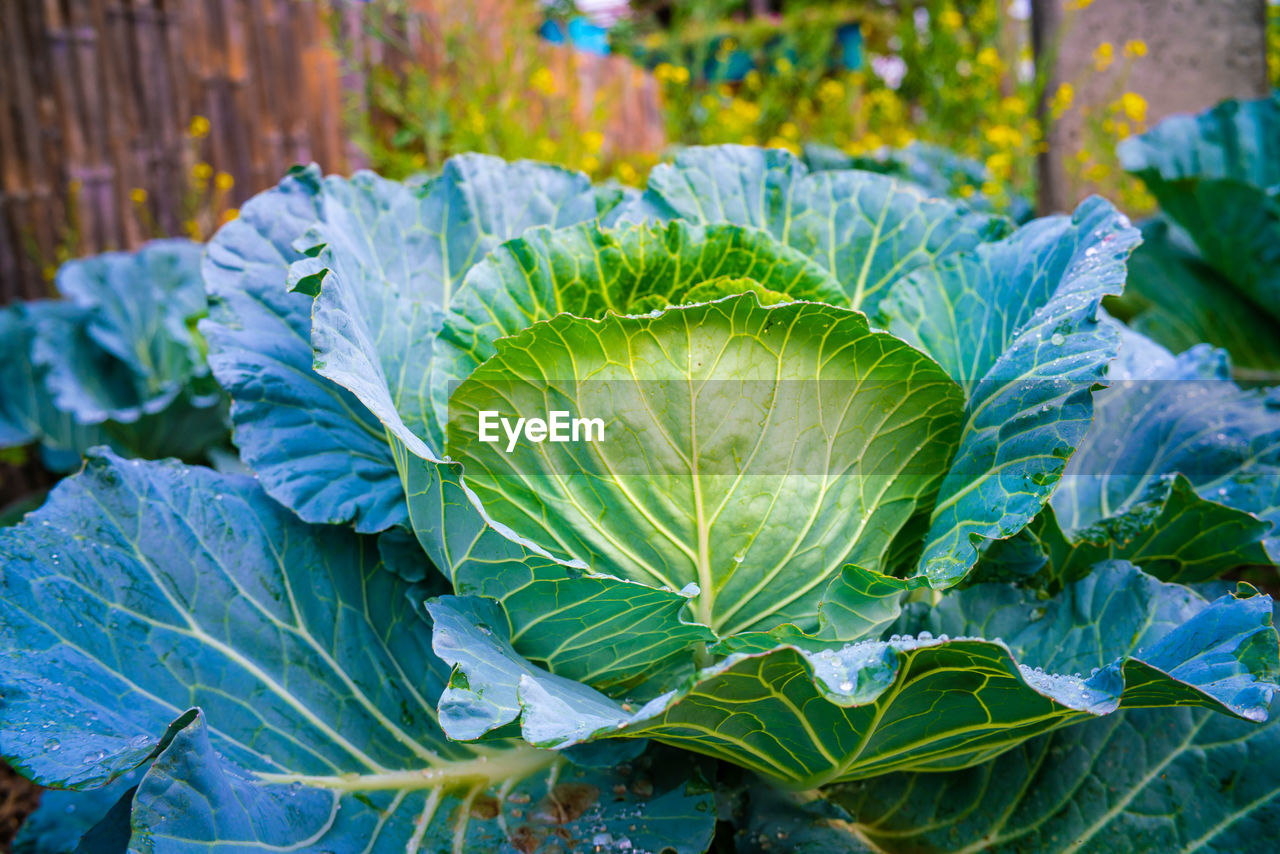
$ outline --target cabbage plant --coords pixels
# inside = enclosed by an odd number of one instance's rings
[[[1132,315],[1133,326],[1166,346],[1181,350],[1205,341],[1229,350],[1240,377],[1274,383],[1280,376],[1280,238],[1280,205],[1275,197],[1280,187],[1280,99],[1275,94],[1253,101],[1227,100],[1199,114],[1170,116],[1144,134],[1123,141],[1117,149],[1123,166],[1143,181],[1159,203],[1162,215],[1143,226],[1144,244],[1132,257],[1130,288],[1119,310]]]
[[[1177,357],[1104,315],[1100,301],[1121,291],[1138,231],[1104,199],[1020,226],[876,172],[810,169],[787,152],[724,146],[689,149],[655,170],[643,192],[606,193],[562,168],[465,154],[420,185],[296,169],[219,232],[204,254],[209,365],[231,397],[235,441],[252,477],[121,459],[102,449],[23,523],[0,534],[7,611],[0,619],[0,752],[26,776],[63,790],[117,788],[119,801],[86,838],[132,850],[677,850],[949,850],[995,844],[1051,851],[1132,832],[1126,810],[1098,810],[1073,789],[1054,796],[1033,780],[1044,760],[1154,720],[1199,732],[1208,725],[1259,751],[1280,664],[1270,598],[1222,575],[1275,559],[1276,401],[1226,380],[1224,356],[1203,347]],[[1236,838],[1238,816],[1274,821],[1274,796],[1214,800],[1176,842]],[[1191,790],[1248,758],[1210,743],[1212,770],[1186,760]],[[1179,790],[1151,791],[1149,778],[1131,793],[1176,810]],[[1064,769],[1062,778],[1114,787],[1106,769]],[[1249,791],[1275,789],[1273,773],[1248,771]],[[976,794],[967,782],[986,774],[1002,786]],[[1197,537],[1205,518],[1224,536]]]
[[[59,269],[55,283],[62,299],[28,301],[0,309],[0,382],[5,390],[0,402],[0,449],[36,445],[44,466],[62,473],[79,467],[84,450],[105,443],[130,456],[204,458],[205,452],[225,440],[224,396],[209,370],[195,324],[207,309],[200,270],[201,245],[185,240],[158,240],[133,253],[113,252],[69,261]]]

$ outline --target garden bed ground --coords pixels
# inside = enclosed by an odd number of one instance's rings
[[[41,788],[16,775],[5,763],[0,763],[0,851],[10,852],[13,839],[23,821],[36,807],[39,801]]]

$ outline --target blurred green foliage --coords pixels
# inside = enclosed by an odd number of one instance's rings
[[[858,158],[892,159],[915,142],[942,147],[983,166],[955,187],[960,195],[980,195],[999,210],[1013,210],[1035,196],[1036,156],[1046,148],[1043,116],[1052,119],[1080,110],[1086,151],[1065,163],[1070,180],[1108,195],[1135,213],[1151,209],[1151,198],[1114,161],[1115,142],[1145,128],[1146,102],[1125,88],[1129,67],[1147,52],[1138,41],[1098,45],[1089,74],[1109,71],[1110,95],[1103,106],[1081,106],[1075,97],[1085,79],[1066,80],[1048,91],[1047,76],[1033,59],[1025,7],[1000,0],[864,0],[856,2],[787,2],[783,14],[754,15],[752,0],[636,1],[633,15],[611,31],[613,48],[650,70],[661,91],[661,111],[666,140],[671,146],[736,143],[781,147],[800,153],[804,145],[819,144]],[[385,0],[366,9],[366,36],[384,49],[369,69],[367,91],[352,106],[350,121],[372,167],[394,178],[436,169],[452,153],[476,151],[559,162],[602,180],[611,177],[636,185],[664,154],[662,150],[620,149],[608,132],[618,93],[586,86],[570,51],[541,42],[535,34],[546,10],[531,0],[484,0],[463,4]],[[1068,5],[1066,26],[1074,14],[1093,0],[1074,0]]]

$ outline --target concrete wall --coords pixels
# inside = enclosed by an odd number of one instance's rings
[[[1077,0],[1036,0],[1033,4],[1036,50],[1055,58],[1048,94],[1052,95],[1062,80],[1074,84],[1076,105],[1049,129],[1049,150],[1040,163],[1040,207],[1042,211],[1069,210],[1090,191],[1089,185],[1070,181],[1062,163],[1079,151],[1084,140],[1081,105],[1097,105],[1114,99],[1119,91],[1134,91],[1146,98],[1148,106],[1147,126],[1172,113],[1201,110],[1227,97],[1256,97],[1268,92],[1266,61],[1266,0],[1096,0],[1079,10]],[[1133,61],[1124,80],[1122,48],[1127,40],[1141,40],[1148,46],[1146,55]],[[1110,68],[1097,73],[1092,52],[1103,42],[1111,42],[1116,56]]]

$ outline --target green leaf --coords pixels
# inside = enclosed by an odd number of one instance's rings
[[[87,447],[108,441],[101,426],[80,424],[70,413],[56,406],[44,385],[45,371],[34,363],[31,356],[37,325],[47,315],[83,317],[83,310],[67,303],[51,301],[37,301],[0,308],[0,404],[0,447],[13,447],[39,442],[43,464],[55,471],[68,471],[79,466],[82,453]]]
[[[438,179],[417,189],[364,172],[348,182],[332,183],[323,197],[323,217],[298,243],[310,256],[294,264],[290,278],[297,284],[316,276],[322,281],[312,309],[311,339],[315,354],[314,369],[354,394],[394,437],[420,456],[439,458],[443,444],[443,407],[433,405],[432,362],[444,313],[468,270],[499,244],[539,225],[562,226],[594,219],[595,208],[589,182],[584,175],[553,166],[528,162],[510,163],[485,155],[463,155],[449,159]]]
[[[448,671],[431,652],[431,627],[414,611],[424,592],[381,567],[376,541],[333,526],[308,526],[268,498],[252,479],[167,463],[141,463],[94,455],[84,473],[62,482],[42,509],[0,535],[6,610],[0,617],[0,752],[19,771],[46,785],[85,789],[104,784],[137,766],[146,770],[132,801],[133,851],[187,851],[240,846],[310,846],[327,851],[493,849],[509,843],[592,839],[600,830],[690,852],[706,848],[713,820],[709,792],[689,781],[687,767],[666,772],[643,765],[579,773],[554,754],[505,743],[478,748],[449,742],[438,727],[435,708]],[[648,788],[631,786],[647,776]]]
[[[1159,202],[1163,212],[1186,229],[1209,265],[1233,282],[1243,296],[1274,319],[1280,320],[1280,204],[1275,197],[1280,181],[1280,101],[1274,96],[1251,101],[1226,100],[1198,115],[1177,115],[1166,119],[1145,134],[1123,141],[1117,150],[1123,167],[1141,178]]]
[[[1261,852],[1268,849],[1280,819],[1280,782],[1272,759],[1280,748],[1280,725],[1237,721],[1199,709],[1133,711],[1074,726],[1031,740],[981,766],[945,774],[896,774],[834,787],[825,794],[855,817],[851,829],[891,854],[1058,852],[1204,851]]]
[[[930,360],[887,334],[872,331],[860,313],[821,304],[795,303],[763,308],[751,294],[641,317],[608,316],[599,322],[562,315],[498,342],[497,352],[452,394],[449,454],[465,466],[467,483],[492,517],[521,535],[604,573],[673,591],[696,585],[695,618],[721,635],[793,621],[804,629],[816,624],[818,601],[846,562],[876,570],[918,508],[927,505],[951,454],[960,414],[959,390]],[[563,411],[604,421],[602,441],[589,442],[482,441],[478,415],[486,410],[512,417]]]
[[[1056,216],[1033,221],[1006,239],[924,264],[892,288],[880,307],[889,330],[933,356],[968,393],[965,426],[957,456],[942,486],[921,557],[921,571],[940,587],[960,580],[976,560],[978,542],[1012,536],[1041,510],[1089,426],[1093,410],[1092,389],[1104,379],[1107,363],[1116,356],[1120,338],[1112,326],[1098,321],[1102,297],[1123,289],[1126,257],[1139,238],[1126,217],[1097,196],[1082,203],[1072,217]]]
[[[1111,388],[1097,394],[1094,423],[1069,464],[1063,482],[1051,500],[1062,527],[1071,533],[1124,513],[1148,498],[1156,479],[1176,473],[1184,475],[1202,499],[1250,513],[1273,526],[1265,541],[1272,563],[1277,559],[1275,523],[1280,520],[1280,401],[1273,390],[1243,390],[1231,381],[1224,354],[1202,345],[1175,358],[1158,360],[1113,379]]]
[[[111,420],[127,423],[163,410],[185,392],[191,395],[191,404],[202,409],[219,403],[219,389],[207,380],[209,370],[187,321],[204,315],[207,307],[199,268],[203,247],[186,239],[152,241],[133,253],[111,252],[72,261],[60,267],[56,284],[61,295],[84,311],[73,328],[42,328],[34,343],[32,359],[47,371],[46,383],[58,406],[86,424]]]
[[[38,441],[44,466],[61,473],[80,467],[82,452],[94,445],[108,444],[119,452],[133,456],[202,458],[210,449],[225,441],[227,430],[222,396],[214,388],[203,364],[184,373],[140,375],[93,340],[90,333],[95,309],[65,301],[41,300],[0,309],[0,375],[5,391],[0,407],[0,447]],[[148,387],[154,381],[165,388],[154,397],[138,397],[138,387]],[[142,312],[159,311],[141,295]],[[127,259],[118,263],[132,273],[137,265]],[[141,293],[148,290],[146,281],[134,282]],[[57,366],[50,367],[50,353],[56,353]],[[101,420],[107,416],[125,418],[129,421]],[[161,333],[151,329],[144,334],[162,337]],[[159,323],[161,318],[146,317],[148,323]],[[91,424],[81,420],[90,414],[95,420]],[[122,287],[131,283],[113,282]]]
[[[353,523],[358,531],[378,532],[406,521],[404,490],[382,426],[351,393],[314,372],[310,339],[312,298],[287,290],[289,265],[302,257],[292,243],[325,212],[322,196],[343,179],[322,179],[318,167],[294,169],[277,187],[256,196],[242,206],[240,216],[220,229],[209,244],[202,271],[210,301],[210,316],[199,327],[209,344],[209,362],[215,376],[232,398],[233,437],[242,457],[272,496],[310,523]]]
[[[1026,739],[1058,727],[1125,708],[1194,704],[1252,720],[1265,719],[1280,665],[1268,596],[1225,596],[1210,604],[1183,586],[1164,584],[1123,563],[1102,567],[1049,602],[1006,585],[984,585],[951,593],[932,611],[922,604],[901,622],[920,627],[916,636],[846,645],[791,642],[768,651],[735,654],[699,672],[682,686],[637,708],[540,670],[515,655],[497,619],[479,619],[469,604],[439,600],[430,607],[438,622],[448,622],[450,642],[436,650],[455,667],[442,724],[449,733],[472,712],[490,729],[518,718],[524,738],[532,744],[564,746],[592,738],[650,738],[724,759],[800,788],[903,770],[953,770],[987,760]],[[955,639],[925,629],[957,632]]]
[[[899,617],[908,592],[927,585],[923,578],[901,579],[849,565],[843,568],[839,576],[831,582],[818,606],[818,629],[808,633],[793,624],[785,624],[767,632],[745,632],[724,639],[715,648],[715,652],[725,654],[740,652],[767,652],[779,644],[795,641],[803,645],[812,640],[846,642],[879,638]]]
[[[851,829],[850,816],[842,809],[813,791],[793,792],[757,779],[746,789],[734,816],[738,829],[734,839],[734,850],[742,854],[764,854],[768,852],[785,851],[791,854],[826,854],[838,851],[847,854],[870,854],[874,851]]]
[[[486,572],[460,575],[459,592],[485,596],[499,602],[512,642],[521,655],[553,673],[585,683],[610,694],[631,693],[656,670],[690,664],[688,650],[696,643],[715,642],[715,636],[707,627],[682,620],[687,600],[682,594],[604,576],[593,576],[546,561],[530,559],[489,566]]]
[[[1185,247],[1171,235],[1168,221],[1154,219],[1142,226],[1143,242],[1129,259],[1125,294],[1116,308],[1133,328],[1177,353],[1203,342],[1229,350],[1237,378],[1276,381],[1280,378],[1280,324],[1237,291],[1226,278],[1205,264],[1193,246]]]
[[[125,798],[125,816],[127,824],[128,803],[142,775],[136,770],[127,773],[106,787],[83,791],[46,790],[42,792],[36,810],[25,818],[13,842],[13,851],[17,854],[71,854],[76,851],[82,837],[104,821],[121,800]],[[125,851],[128,839],[125,832],[124,843],[110,850]]]
[[[963,196],[965,203],[975,210],[986,211],[992,208],[991,200],[975,191],[991,180],[990,174],[983,163],[941,146],[915,140],[900,148],[885,146],[873,152],[857,156],[850,155],[836,147],[819,143],[806,143],[803,147],[803,159],[812,171],[855,169],[877,172],[916,184],[931,196]],[[1008,200],[1009,214],[1019,224],[1034,217],[1034,207],[1025,197],[1014,196]]]
[[[559,559],[488,515],[461,476],[461,465],[436,463],[413,454],[400,445],[401,464],[406,478],[409,508],[416,535],[434,566],[444,569],[459,594],[478,594],[502,601],[522,653],[569,677],[582,679],[603,690],[630,690],[665,669],[688,669],[688,645],[713,638],[707,628],[685,622],[681,615],[687,601],[681,593],[659,589],[602,575],[587,575],[582,561]],[[418,568],[408,579],[422,577]]]
[[[795,298],[843,305],[846,301],[840,287],[822,268],[760,231],[731,225],[704,225],[675,221],[663,226],[635,226],[606,231],[593,223],[555,230],[538,228],[500,246],[470,271],[449,307],[442,336],[448,344],[444,357],[453,359],[453,365],[438,374],[444,380],[461,380],[495,352],[495,340],[516,334],[533,323],[561,313],[598,318],[606,313],[637,314],[674,305],[703,302],[735,293],[769,291]],[[724,282],[724,277],[753,280],[754,284]]]
[[[971,211],[960,203],[927,197],[918,187],[875,173],[850,170],[810,172],[800,159],[783,150],[723,145],[688,148],[677,154],[673,164],[658,165],[652,172],[644,196],[617,208],[618,223],[677,218],[706,223],[725,222],[764,229],[779,241],[800,251],[830,271],[841,284],[852,307],[873,313],[889,285],[913,268],[932,259],[1003,236],[1007,227],[1003,219]]]
[[[1139,565],[1148,573],[1166,582],[1193,583],[1216,579],[1229,570],[1272,562],[1264,544],[1272,525],[1249,513],[1201,498],[1183,475],[1166,475],[1152,480],[1141,500],[1123,512],[1066,535],[1059,525],[1051,506],[1046,508],[1025,528],[1009,540],[994,542],[986,549],[970,580],[1028,580],[1038,586],[1056,587],[1086,576],[1096,564],[1109,559],[1123,559]]]
[[[615,179],[610,179],[593,185],[592,191],[595,202],[597,218],[602,221],[608,221],[617,207],[625,202],[638,197],[642,193],[639,189],[623,184]]]

